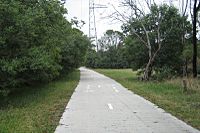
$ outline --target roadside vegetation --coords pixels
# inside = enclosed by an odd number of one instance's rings
[[[135,71],[140,70],[140,79],[146,81],[154,79],[161,80],[166,78],[179,77],[184,77],[186,78],[192,76],[197,79],[197,74],[200,73],[200,67],[198,64],[200,61],[200,55],[193,55],[195,50],[200,49],[199,45],[200,41],[196,37],[197,45],[194,49],[193,42],[194,44],[193,35],[193,24],[187,15],[183,14],[179,9],[172,5],[151,3],[151,4],[146,1],[148,6],[148,11],[143,11],[141,5],[136,2],[124,0],[125,6],[130,7],[134,15],[130,16],[123,16],[127,14],[120,14],[117,11],[118,16],[113,17],[117,19],[123,18],[127,18],[127,20],[124,20],[121,28],[122,32],[111,30],[107,30],[103,36],[98,40],[97,45],[97,50],[95,52],[94,48],[89,49],[87,56],[86,66],[93,68],[131,68]],[[195,56],[195,62],[196,66],[194,68],[194,56]]]
[[[41,133],[47,133],[54,132],[66,105],[72,94],[79,80],[79,72],[75,70],[83,64],[88,47],[91,43],[88,37],[81,31],[75,27],[79,26],[82,23],[75,19],[70,21],[66,20],[67,10],[64,6],[64,1],[56,0],[0,0],[0,80],[0,132],[3,133],[24,133],[28,132]]]
[[[142,96],[191,125],[199,129],[200,129],[200,81],[198,77],[200,73],[200,54],[196,52],[200,50],[200,39],[197,35],[200,22],[198,15],[200,10],[200,1],[197,0],[191,1],[180,0],[178,5],[164,3],[160,3],[148,0],[142,2],[138,0],[123,0],[120,6],[125,8],[124,12],[115,7],[115,12],[108,16],[114,20],[119,21],[123,23],[121,27],[122,32],[111,30],[107,30],[103,36],[98,41],[97,46],[97,50],[90,49],[87,55],[86,66],[106,75],[114,79],[130,90]],[[120,68],[131,68],[129,69],[118,69]],[[130,10],[131,15],[127,14]]]
[[[200,41],[198,30],[200,23],[199,15],[200,7],[200,1],[196,0],[186,1],[180,0],[178,8],[170,4],[159,4],[149,0],[144,0],[142,4],[140,0],[123,0],[119,7],[124,7],[125,11],[119,11],[113,6],[116,12],[112,13],[108,18],[123,22],[121,28],[122,32],[112,30],[107,30],[97,43],[93,43],[93,37],[88,38],[84,33],[78,30],[86,23],[75,18],[70,21],[66,20],[67,10],[64,5],[65,0],[0,0],[0,86],[0,132],[53,132],[62,112],[78,81],[79,76],[78,72],[70,73],[84,64],[90,68],[112,68],[113,70],[97,70],[115,79],[126,87],[152,101],[188,123],[200,129],[200,101],[198,73],[200,75],[200,54],[197,53],[200,49],[199,45]],[[116,68],[132,68],[125,70],[114,70]]]
[[[156,81],[150,81],[146,82],[140,81],[136,78],[138,78],[136,74],[138,72],[134,72],[130,69],[94,69],[94,70],[103,74],[109,77],[110,77],[120,83],[125,87],[137,94],[154,103],[160,107],[161,108],[189,124],[194,127],[200,129],[200,88],[196,88],[196,87],[187,91],[187,93],[183,91],[182,85],[180,83],[179,79],[167,80],[160,82]],[[198,85],[200,85],[200,81],[198,81]],[[193,79],[190,81],[192,82],[196,82],[197,81],[192,81]]]
[[[66,75],[63,77],[44,85],[45,84],[39,84],[33,87],[27,87],[23,88],[23,91],[16,92],[11,94],[5,98],[3,103],[1,100],[0,111],[0,132],[3,133],[52,133],[55,131],[56,127],[59,123],[59,121],[70,98],[79,81],[80,75],[79,71],[77,70]]]
[[[70,22],[66,19],[65,15],[67,15],[67,9],[65,9],[63,4],[58,0],[0,0],[0,23],[1,27],[0,38],[0,98],[5,97],[11,93],[18,90],[23,86],[33,86],[38,83],[46,83],[51,81],[57,78],[63,74],[67,74],[74,69],[79,67],[84,61],[85,56],[87,49],[90,44],[89,40],[79,29],[73,28],[73,24],[79,24],[79,21],[75,21]]]

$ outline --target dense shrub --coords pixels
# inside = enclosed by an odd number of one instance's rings
[[[62,71],[66,73],[75,68],[79,67],[84,60],[88,45],[90,42],[87,37],[83,35],[84,34],[77,29],[71,27],[73,26],[66,20],[64,16],[67,12],[63,5],[57,0],[0,0],[0,24],[1,28],[0,35],[0,94],[6,94],[13,90],[17,89],[23,85],[31,85],[37,82],[45,82],[50,81],[54,79],[59,76]]]
[[[123,45],[124,37],[125,37],[123,33],[119,32],[120,31],[107,30],[103,36],[99,39],[97,44],[98,46],[98,50],[96,51],[91,48],[88,53],[87,56],[86,65],[87,67],[98,68],[128,68],[129,66],[129,64],[127,60],[127,55],[124,44]]]
[[[96,68],[110,68],[114,69],[115,67],[115,69],[120,68],[129,68],[129,62],[128,64],[126,56],[125,54],[123,50],[123,49],[120,48],[114,49],[111,48],[106,51],[100,51],[96,52],[95,50],[90,50],[87,55],[86,65],[87,67]]]
[[[152,78],[157,80],[170,79],[174,77],[176,74],[177,76],[177,72],[175,71],[171,68],[167,66],[162,66],[164,67],[158,68],[153,72],[155,72],[152,77]]]

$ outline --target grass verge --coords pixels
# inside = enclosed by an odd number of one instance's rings
[[[54,133],[55,129],[59,122],[61,116],[72,94],[78,83],[80,75],[79,71],[77,70],[62,78],[56,81],[54,81],[48,84],[30,88],[25,88],[24,91],[13,94],[9,96],[4,104],[0,106],[0,132],[3,133]]]
[[[182,85],[170,83],[166,81],[160,82],[151,81],[147,82],[138,81],[137,78],[136,73],[129,69],[96,69],[94,70],[109,77],[110,77],[120,83],[125,87],[129,89],[135,93],[140,95],[154,103],[168,112],[169,112],[180,119],[181,119],[192,126],[198,129],[200,129],[200,91],[196,90],[188,91],[187,93],[183,93],[181,86]]]

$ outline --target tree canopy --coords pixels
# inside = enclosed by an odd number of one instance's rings
[[[149,51],[148,41],[150,41],[151,49],[151,54],[152,62],[151,66],[154,70],[157,68],[161,69],[163,67],[169,67],[169,68],[177,71],[181,70],[182,65],[182,60],[181,58],[184,45],[181,42],[181,36],[183,29],[187,34],[191,34],[191,24],[188,22],[186,17],[181,17],[178,11],[175,7],[171,6],[164,5],[160,6],[155,5],[151,7],[150,13],[139,19],[132,18],[128,23],[123,25],[123,30],[128,36],[125,42],[128,46],[128,50],[129,54],[135,56],[131,56],[134,69],[144,68],[147,63],[149,58],[149,54],[148,49]],[[184,20],[185,25],[184,29],[179,28]],[[149,31],[148,32],[148,38],[147,40],[145,30]],[[145,28],[144,30],[143,25]],[[142,20],[142,25],[141,23]]]
[[[63,72],[67,73],[73,69],[78,67],[84,62],[84,58],[88,47],[90,43],[89,39],[80,31],[76,28],[72,28],[72,24],[66,20],[65,16],[64,16],[67,12],[62,3],[57,0],[0,0],[0,25],[1,29],[0,34],[0,93],[5,94],[9,93],[10,91],[18,89],[22,85],[31,85],[37,82],[46,82],[54,79],[61,75]]]
[[[165,5],[167,4],[158,5],[154,4],[148,5],[149,9],[149,12],[144,12],[137,7],[137,4],[132,2],[127,1],[125,6],[129,6],[133,10],[132,14],[129,18],[129,20],[125,20],[122,26],[122,33],[111,30],[106,31],[99,41],[99,46],[100,50],[96,51],[90,51],[87,60],[87,66],[97,68],[121,68],[132,67],[134,71],[139,69],[143,70],[143,79],[148,80],[152,76],[153,72],[158,74],[167,71],[166,73],[174,75],[174,74],[178,75],[182,74],[185,60],[190,60],[187,58],[191,58],[191,50],[190,50],[192,42],[191,40],[192,36],[192,24],[188,20],[188,16],[184,16],[180,14],[178,9],[173,6]],[[122,13],[117,15],[123,15]],[[120,16],[123,18],[126,16]]]
[[[100,68],[125,68],[129,67],[126,56],[124,42],[124,34],[118,31],[108,30],[107,30],[103,36],[98,40],[98,44],[99,50],[97,51],[94,50],[94,48],[91,48],[88,53],[87,57],[86,64],[87,67]]]

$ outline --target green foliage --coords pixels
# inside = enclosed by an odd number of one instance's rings
[[[124,48],[120,48],[108,47],[110,48],[106,51],[102,51],[102,50],[97,52],[94,50],[90,50],[87,55],[86,65],[87,67],[96,68],[128,68],[129,66],[128,62],[127,61],[125,50]]]
[[[182,56],[184,48],[184,44],[182,42],[182,34],[191,34],[191,24],[187,21],[187,17],[183,17],[178,13],[178,9],[172,6],[163,5],[159,6],[153,4],[151,7],[150,13],[139,19],[134,18],[130,19],[129,23],[123,25],[123,29],[124,33],[128,34],[127,38],[125,39],[125,43],[129,59],[128,59],[134,70],[140,69],[145,67],[148,62],[149,57],[148,48],[143,42],[147,42],[147,38],[141,23],[143,23],[147,30],[149,35],[150,41],[152,48],[151,50],[153,55],[155,53],[159,46],[157,41],[158,33],[157,29],[159,24],[159,31],[161,43],[161,48],[156,57],[153,64],[153,70],[160,68],[164,68],[166,67],[171,69],[175,72],[182,73],[182,67],[183,61]],[[180,28],[184,22],[184,28]],[[139,39],[136,34],[140,36]],[[186,42],[188,40],[185,38]]]
[[[98,66],[99,63],[98,63],[100,60],[100,58],[96,51],[92,49],[88,50],[88,52],[86,58],[86,63],[85,63],[87,67],[96,68],[98,68],[99,64]]]
[[[192,44],[188,45],[185,45],[184,50],[183,48],[183,53],[182,54],[183,58],[188,59],[188,60],[192,59],[192,53],[193,55],[192,48]]]
[[[124,42],[125,42],[125,50],[127,55],[127,59],[129,63],[130,63],[133,70],[136,70],[142,68],[146,67],[144,66],[148,60],[147,47],[146,49],[145,45],[141,44],[139,40],[138,39],[131,36],[127,36],[127,37]]]
[[[34,0],[30,1],[18,0],[0,0],[0,24],[1,28],[0,37],[0,94],[6,94],[13,90],[18,89],[22,85],[32,85],[36,82],[45,82],[50,81],[54,79],[64,72],[67,73],[71,70],[75,68],[79,67],[84,60],[87,49],[90,43],[87,37],[83,35],[83,33],[77,29],[72,28],[71,24],[66,20],[64,16],[67,12],[63,5],[57,0],[39,0],[41,1]]]
[[[123,44],[124,36],[121,32],[118,31],[108,30],[104,35],[99,41],[98,43],[99,49],[97,52],[91,48],[88,53],[87,56],[86,65],[87,67],[96,68],[125,68],[129,67],[129,65],[127,61],[127,56],[126,52],[125,47]]]
[[[157,80],[160,81],[164,79],[170,79],[175,75],[177,75],[176,71],[175,71],[171,68],[167,66],[162,66],[164,67],[158,68],[155,70],[155,73],[152,78]]]

